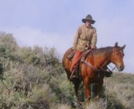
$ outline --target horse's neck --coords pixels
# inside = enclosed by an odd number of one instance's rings
[[[94,56],[94,58],[95,66],[99,66],[103,67],[107,66],[110,62],[108,56],[104,54],[100,54],[102,55],[98,55]]]

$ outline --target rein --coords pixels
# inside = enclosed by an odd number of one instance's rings
[[[95,68],[91,63],[88,62],[88,61],[85,61],[84,64],[85,64],[94,70],[93,70],[98,72],[102,70],[102,71],[104,71],[104,72],[112,72],[115,69],[115,67],[113,68],[113,70],[110,70],[107,66],[106,69],[102,68],[101,66],[99,66],[100,69]],[[100,70],[101,69],[101,70]],[[107,71],[108,70],[108,71]]]
[[[95,71],[99,72],[99,71],[103,70],[102,71],[107,72],[111,72],[117,67],[115,66],[111,71],[107,66],[106,69],[103,68],[99,65],[98,65],[100,69],[95,68],[92,64],[85,60],[84,63],[85,64],[91,68]],[[92,53],[93,55],[93,52]],[[110,67],[111,67],[111,66],[110,65]]]

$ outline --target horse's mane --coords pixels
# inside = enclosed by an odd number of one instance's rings
[[[107,55],[112,53],[112,51],[114,47],[112,47],[108,46],[108,47],[99,48],[92,51],[94,55],[98,55],[99,54],[100,55],[107,54]],[[121,49],[123,54],[123,50],[121,48],[120,46],[117,47],[118,49],[119,47],[120,51]]]
[[[114,47],[102,47],[104,48],[99,48],[92,51],[94,55],[97,55],[100,54],[98,55],[102,54],[100,55],[105,54],[111,54],[112,51]]]

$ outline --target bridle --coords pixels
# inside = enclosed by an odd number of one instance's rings
[[[105,68],[107,69],[105,69],[100,66],[99,67],[100,69],[105,72],[113,72],[116,67],[116,66],[112,68],[112,70],[107,67]],[[109,66],[111,67],[110,64]]]

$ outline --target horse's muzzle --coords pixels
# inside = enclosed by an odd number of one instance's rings
[[[119,71],[123,71],[124,67],[125,66],[117,66],[117,67]]]

